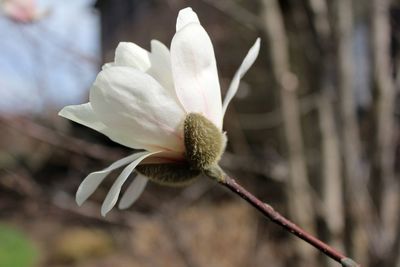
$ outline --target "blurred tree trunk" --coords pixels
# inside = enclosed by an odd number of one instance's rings
[[[343,183],[341,175],[342,168],[338,133],[336,126],[333,103],[328,91],[327,89],[322,92],[319,108],[319,112],[322,142],[322,162],[323,184],[322,193],[324,204],[324,212],[325,220],[328,230],[329,240],[331,245],[340,251],[344,251],[344,242],[343,238],[344,234],[344,205]],[[332,262],[332,266],[336,266],[337,263]]]
[[[391,0],[371,0],[367,5],[361,0],[340,0],[332,2],[323,0],[304,0],[300,2],[269,0],[262,0],[262,29],[266,32],[272,65],[271,69],[280,94],[280,101],[290,172],[287,189],[289,210],[293,219],[304,227],[325,237],[338,249],[344,249],[364,266],[394,265],[399,247],[400,228],[399,224],[400,198],[399,179],[395,169],[398,128],[395,119],[395,101],[397,94],[394,83],[391,47],[391,5]],[[317,75],[311,71],[300,69],[308,64],[319,64],[320,68],[317,72],[322,77],[316,77],[318,88],[308,88],[304,91],[318,92],[317,104],[321,141],[319,164],[321,177],[317,184],[314,176],[317,172],[311,168],[307,169],[308,153],[311,143],[304,147],[305,139],[301,127],[306,119],[301,112],[298,97],[299,86],[314,86],[312,81],[303,81]],[[356,18],[361,21],[356,25],[367,25],[366,30],[365,47],[370,46],[371,64],[371,83],[366,82],[360,85],[359,79],[367,80],[368,71],[360,72],[355,62],[360,57],[368,57],[367,53],[363,54],[356,50],[356,37],[360,30],[353,22]],[[304,32],[294,34],[290,31],[303,29],[297,25],[288,28],[284,22],[304,11],[300,10],[303,6],[307,7],[308,17],[302,16],[308,19],[314,33]],[[315,53],[320,56],[319,61],[313,61],[305,56],[295,58],[306,62],[294,62],[289,51],[289,47],[307,46],[311,44],[321,50]],[[314,189],[320,192],[324,206],[311,205],[316,196]],[[318,226],[318,216],[323,216],[326,228],[325,232]],[[371,103],[361,103],[371,90],[374,98]],[[372,116],[367,117],[357,112],[361,110],[372,110]],[[311,212],[304,213],[304,207],[313,208]],[[301,251],[305,258],[312,257],[307,252]],[[334,105],[335,97],[339,97],[338,106]],[[307,129],[305,133],[309,134],[317,129]],[[301,70],[295,75],[292,70],[297,68]],[[291,51],[291,53],[298,53],[300,49]]]
[[[359,124],[357,119],[354,95],[354,65],[352,36],[354,35],[353,28],[353,6],[352,1],[346,0],[337,0],[335,10],[337,22],[337,38],[338,60],[337,64],[338,72],[338,88],[340,96],[340,107],[342,127],[342,146],[345,165],[346,189],[346,200],[348,204],[348,211],[350,227],[350,252],[352,256],[360,261],[362,265],[368,266],[368,242],[369,242],[367,226],[370,221],[371,209],[368,193],[367,184],[367,168],[362,161],[362,153],[360,140]]]
[[[316,41],[320,45],[322,74],[319,85],[321,91],[318,108],[319,123],[321,134],[321,162],[322,188],[320,189],[322,196],[324,210],[323,214],[327,230],[327,240],[332,246],[341,251],[345,251],[344,232],[345,234],[344,197],[343,186],[344,180],[342,174],[342,159],[340,145],[340,140],[334,103],[335,95],[334,81],[332,73],[332,66],[334,66],[334,52],[332,48],[333,33],[329,19],[328,6],[325,0],[308,0],[308,6],[310,10],[311,20],[316,33]],[[329,261],[329,266],[337,266],[337,262]]]
[[[390,249],[395,241],[397,226],[399,222],[399,215],[397,212],[399,209],[399,185],[394,170],[395,144],[394,125],[395,91],[390,58],[391,35],[390,26],[390,0],[374,0],[370,2],[371,18],[372,23],[371,28],[371,44],[373,63],[374,106],[375,130],[375,147],[373,161],[373,173],[374,183],[381,189],[376,197],[378,200],[378,210],[381,222],[381,226],[378,256],[381,260],[386,258]]]
[[[288,44],[287,35],[281,12],[277,0],[263,0],[263,17],[265,24],[265,32],[268,39],[272,64],[272,71],[276,82],[279,88],[285,136],[287,145],[290,173],[287,190],[287,196],[290,214],[294,221],[298,223],[308,231],[315,234],[316,233],[315,216],[311,195],[308,193],[312,191],[309,183],[304,151],[297,91],[298,83],[297,76],[290,69],[290,61],[288,51]],[[312,247],[300,241],[296,243],[299,250],[299,257],[302,259],[301,266],[315,266],[316,252]]]

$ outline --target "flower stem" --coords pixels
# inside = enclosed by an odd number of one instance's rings
[[[281,226],[286,230],[300,238],[313,246],[329,257],[338,262],[344,267],[362,267],[360,265],[328,245],[305,231],[286,218],[276,211],[269,205],[263,202],[257,198],[240,185],[232,178],[225,174],[224,175],[223,179],[218,179],[217,181],[245,200],[258,210],[265,216],[275,223]]]

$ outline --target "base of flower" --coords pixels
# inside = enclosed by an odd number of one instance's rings
[[[188,163],[165,163],[161,164],[143,164],[136,167],[136,170],[147,177],[152,181],[158,184],[175,187],[180,186],[185,186],[191,183],[195,180],[200,176],[201,172],[192,168]]]
[[[204,174],[210,178],[217,181],[217,182],[222,183],[224,182],[226,178],[226,174],[225,173],[219,165],[213,165],[207,169],[203,171]]]

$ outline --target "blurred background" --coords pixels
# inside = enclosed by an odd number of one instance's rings
[[[238,93],[228,110],[224,125],[230,139],[221,166],[253,193],[298,224],[365,266],[400,267],[400,197],[399,162],[400,2],[387,0],[191,0],[69,0],[0,0],[0,267],[94,267],[175,266],[179,267],[228,266],[339,266],[334,262],[265,219],[243,201],[204,177],[186,188],[171,188],[150,184],[138,201],[127,211],[113,210],[106,218],[100,217],[100,206],[115,176],[111,176],[80,209],[74,202],[75,191],[85,176],[130,153],[128,149],[113,143],[101,134],[57,116],[62,106],[87,102],[89,89],[103,63],[113,60],[115,48],[120,41],[132,41],[149,50],[151,38],[169,44],[175,32],[175,21],[179,9],[190,6],[195,10],[214,44],[223,96],[230,81],[248,50],[258,36],[262,39],[260,56],[243,80]]]

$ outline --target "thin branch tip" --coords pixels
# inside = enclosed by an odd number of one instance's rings
[[[203,171],[204,174],[210,178],[218,182],[223,184],[228,176],[225,173],[222,169],[218,164],[214,164]]]
[[[361,265],[357,263],[353,260],[350,258],[346,258],[348,257],[344,258],[341,261],[342,266],[345,267],[361,267]]]
[[[357,263],[349,258],[327,244],[315,237],[284,217],[271,206],[255,197],[254,195],[249,192],[239,184],[232,178],[224,173],[221,168],[217,166],[216,170],[223,172],[218,174],[222,174],[223,179],[218,180],[213,177],[209,175],[209,177],[214,179],[245,200],[251,205],[258,210],[265,216],[273,222],[277,224],[283,228],[287,231],[313,246],[327,256],[334,260],[338,262],[344,267],[362,267]]]

